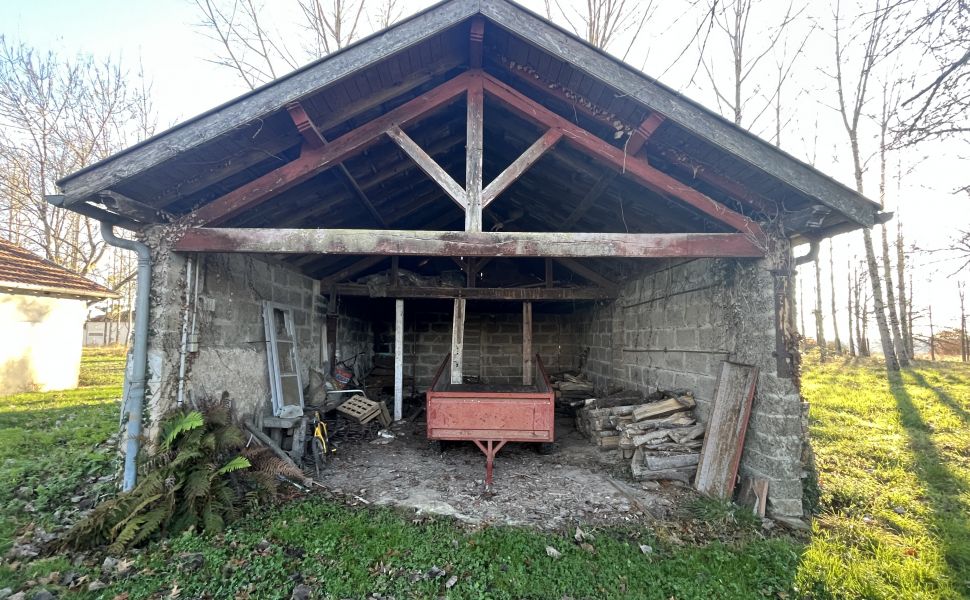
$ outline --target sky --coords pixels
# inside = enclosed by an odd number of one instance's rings
[[[80,53],[119,58],[132,70],[137,70],[139,62],[152,83],[152,94],[161,129],[211,108],[247,91],[236,74],[211,62],[218,49],[199,28],[199,12],[193,0],[33,0],[26,2],[7,0],[0,3],[0,34],[42,50],[53,50],[66,56]],[[830,70],[824,64],[832,53],[831,8],[826,1],[809,2],[794,27],[792,38],[809,37],[797,66],[788,104],[791,120],[781,144],[789,152],[854,188],[845,134],[833,105],[835,101]],[[894,155],[886,201],[886,209],[903,214],[908,247],[913,243],[922,248],[943,249],[957,230],[970,228],[969,198],[951,192],[968,181],[966,146],[950,142]],[[698,69],[689,42],[701,17],[683,12],[681,3],[659,0],[635,43],[630,44],[630,31],[620,37],[609,49],[668,85],[717,111],[716,97],[704,69]],[[921,311],[932,302],[935,325],[954,324],[958,318],[956,281],[970,279],[967,274],[949,276],[957,265],[940,259],[946,254],[934,253],[913,258],[919,263],[914,273],[914,303]],[[859,233],[835,237],[836,293],[839,310],[846,304],[845,263],[862,258]],[[756,4],[753,31],[764,38],[783,17],[784,3],[767,1]],[[264,0],[264,9],[283,27],[296,28],[287,13],[295,8],[292,0]],[[770,56],[748,83],[753,97],[765,94]],[[804,284],[804,304],[814,304],[814,272],[802,266],[799,280]],[[878,201],[875,160],[869,159],[866,181],[866,195]],[[721,56],[729,50],[714,34],[709,40],[711,56]],[[761,117],[750,128],[760,135],[770,135],[769,118]],[[407,0],[401,3],[404,16],[432,4]],[[862,142],[868,156],[875,150],[872,127],[865,129]],[[576,15],[566,3],[563,12],[553,16],[562,24],[567,17],[575,23]],[[525,6],[542,13],[543,0],[524,2]],[[829,306],[828,282],[823,280],[823,300]],[[838,322],[844,338],[847,318],[843,313]],[[823,245],[822,260],[828,261],[828,244]],[[894,174],[901,169],[906,174],[897,182]],[[870,327],[870,339],[876,340],[875,328]],[[825,324],[831,337],[832,318]],[[926,330],[925,318],[916,327]],[[749,110],[760,112],[756,101]],[[810,315],[805,320],[812,331]]]

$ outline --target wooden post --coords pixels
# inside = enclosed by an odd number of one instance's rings
[[[523,366],[522,377],[523,385],[530,385],[533,381],[533,349],[532,342],[533,334],[532,301],[523,302],[523,332],[522,336]]]
[[[466,301],[464,298],[458,298],[454,300],[453,323],[452,341],[451,364],[451,384],[462,384],[463,345],[463,341]]]
[[[482,232],[482,200],[483,182],[482,175],[483,153],[483,130],[484,84],[483,79],[479,76],[472,80],[469,86],[467,96],[466,171],[465,189],[466,197],[466,210],[465,231]]]
[[[397,299],[395,302],[395,326],[394,351],[394,420],[399,422],[402,418],[403,406],[403,359],[404,349],[403,345],[404,331],[404,299]]]

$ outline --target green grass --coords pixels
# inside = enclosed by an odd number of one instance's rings
[[[80,388],[73,390],[17,394],[0,398],[0,553],[7,553],[17,531],[30,524],[49,529],[63,514],[57,512],[71,506],[70,499],[80,487],[90,485],[88,481],[112,472],[116,459],[113,453],[97,449],[117,428],[124,357],[117,349],[85,351],[82,361]],[[0,587],[20,584],[30,573],[14,572],[5,564],[0,566]],[[29,495],[18,493],[19,488],[33,490]]]
[[[852,598],[970,598],[970,374],[970,366],[957,363],[921,363],[888,380],[883,365],[876,362],[860,363],[837,360],[821,366],[811,363],[803,379],[803,395],[811,403],[812,433],[820,479],[822,512],[816,520],[811,543],[806,547],[796,580],[801,590]]]
[[[970,368],[961,364],[922,364],[890,382],[878,363],[833,362],[820,366],[808,359],[802,391],[812,404],[812,431],[820,479],[820,512],[810,538],[764,537],[756,520],[729,504],[699,500],[685,507],[683,520],[656,528],[594,529],[591,547],[577,546],[569,532],[543,533],[508,527],[467,528],[445,520],[423,520],[403,511],[350,508],[316,495],[254,513],[221,536],[186,535],[154,544],[133,556],[135,576],[96,593],[59,591],[62,598],[112,598],[125,591],[130,599],[160,597],[287,598],[298,580],[306,581],[323,598],[361,598],[373,593],[403,598],[711,598],[970,598]],[[15,531],[33,522],[50,524],[73,490],[116,466],[114,455],[96,447],[116,430],[122,358],[115,353],[86,353],[80,390],[0,398],[0,548],[7,549]],[[53,557],[18,568],[0,567],[0,586],[18,586],[51,571],[97,573],[97,558],[73,568],[66,557]],[[16,488],[35,485],[34,514],[25,514]],[[188,555],[199,553],[205,560],[197,570],[182,569]],[[424,577],[433,566],[448,572],[440,578]],[[558,560],[545,555],[549,545],[563,553]],[[453,574],[459,578],[450,590],[444,585]],[[651,545],[652,553],[641,553],[640,544]]]

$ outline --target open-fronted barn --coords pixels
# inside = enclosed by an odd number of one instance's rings
[[[148,401],[154,416],[187,394],[230,395],[243,415],[263,411],[268,399],[308,385],[312,369],[332,370],[339,362],[363,375],[385,357],[395,363],[395,413],[400,418],[404,398],[428,389],[440,367],[453,385],[528,386],[538,377],[537,353],[546,371],[583,370],[599,388],[692,390],[702,419],[710,418],[720,364],[725,360],[757,366],[759,373],[740,473],[769,480],[769,512],[801,516],[807,453],[804,406],[798,391],[797,335],[792,318],[793,246],[875,223],[879,206],[784,152],[508,0],[450,0],[64,179],[54,203],[138,233],[150,249],[151,303],[147,325]],[[285,365],[275,379],[267,377],[267,350]]]

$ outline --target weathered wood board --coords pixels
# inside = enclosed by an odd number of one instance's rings
[[[714,497],[728,499],[732,497],[758,375],[758,367],[723,361],[719,376],[712,410],[703,444],[694,487],[703,494]]]

